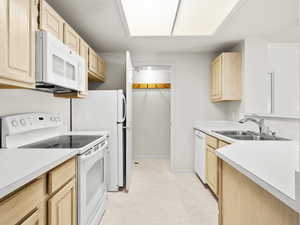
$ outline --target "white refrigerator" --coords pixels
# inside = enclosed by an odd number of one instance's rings
[[[94,90],[89,92],[87,97],[83,99],[72,99],[72,109],[71,122],[73,131],[100,131],[104,130],[110,132],[109,143],[109,154],[108,159],[109,159],[106,176],[107,178],[107,191],[118,191],[120,187],[124,187],[124,177],[125,173],[124,160],[125,155],[124,146],[124,136],[123,129],[126,116],[126,100],[122,90]]]

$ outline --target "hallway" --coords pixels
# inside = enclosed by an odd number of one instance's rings
[[[139,163],[134,165],[131,189],[128,194],[121,192],[108,194],[109,199],[106,212],[101,225],[218,225],[217,214],[218,216],[217,202],[209,192],[200,182],[194,174],[174,174],[169,171],[169,162],[166,160],[148,159],[146,160],[140,160]]]

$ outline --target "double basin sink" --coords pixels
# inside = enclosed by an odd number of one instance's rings
[[[269,135],[265,134],[261,135],[258,133],[250,131],[242,131],[236,130],[232,130],[230,131],[214,131],[215,133],[220,134],[227,137],[238,140],[247,140],[252,141],[250,140],[257,141],[289,141],[289,139],[284,138],[276,136]]]

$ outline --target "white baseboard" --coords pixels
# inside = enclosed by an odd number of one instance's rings
[[[142,159],[170,159],[170,156],[168,155],[135,155],[135,157],[133,157],[137,160]]]
[[[194,170],[192,169],[172,169],[170,170],[174,173],[194,173]]]

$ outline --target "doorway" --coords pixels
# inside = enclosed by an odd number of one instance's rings
[[[134,85],[133,94],[133,132],[134,160],[138,161],[141,159],[170,159],[170,130],[171,112],[170,108],[171,100],[170,84],[171,66],[140,66],[135,68],[133,80]]]

